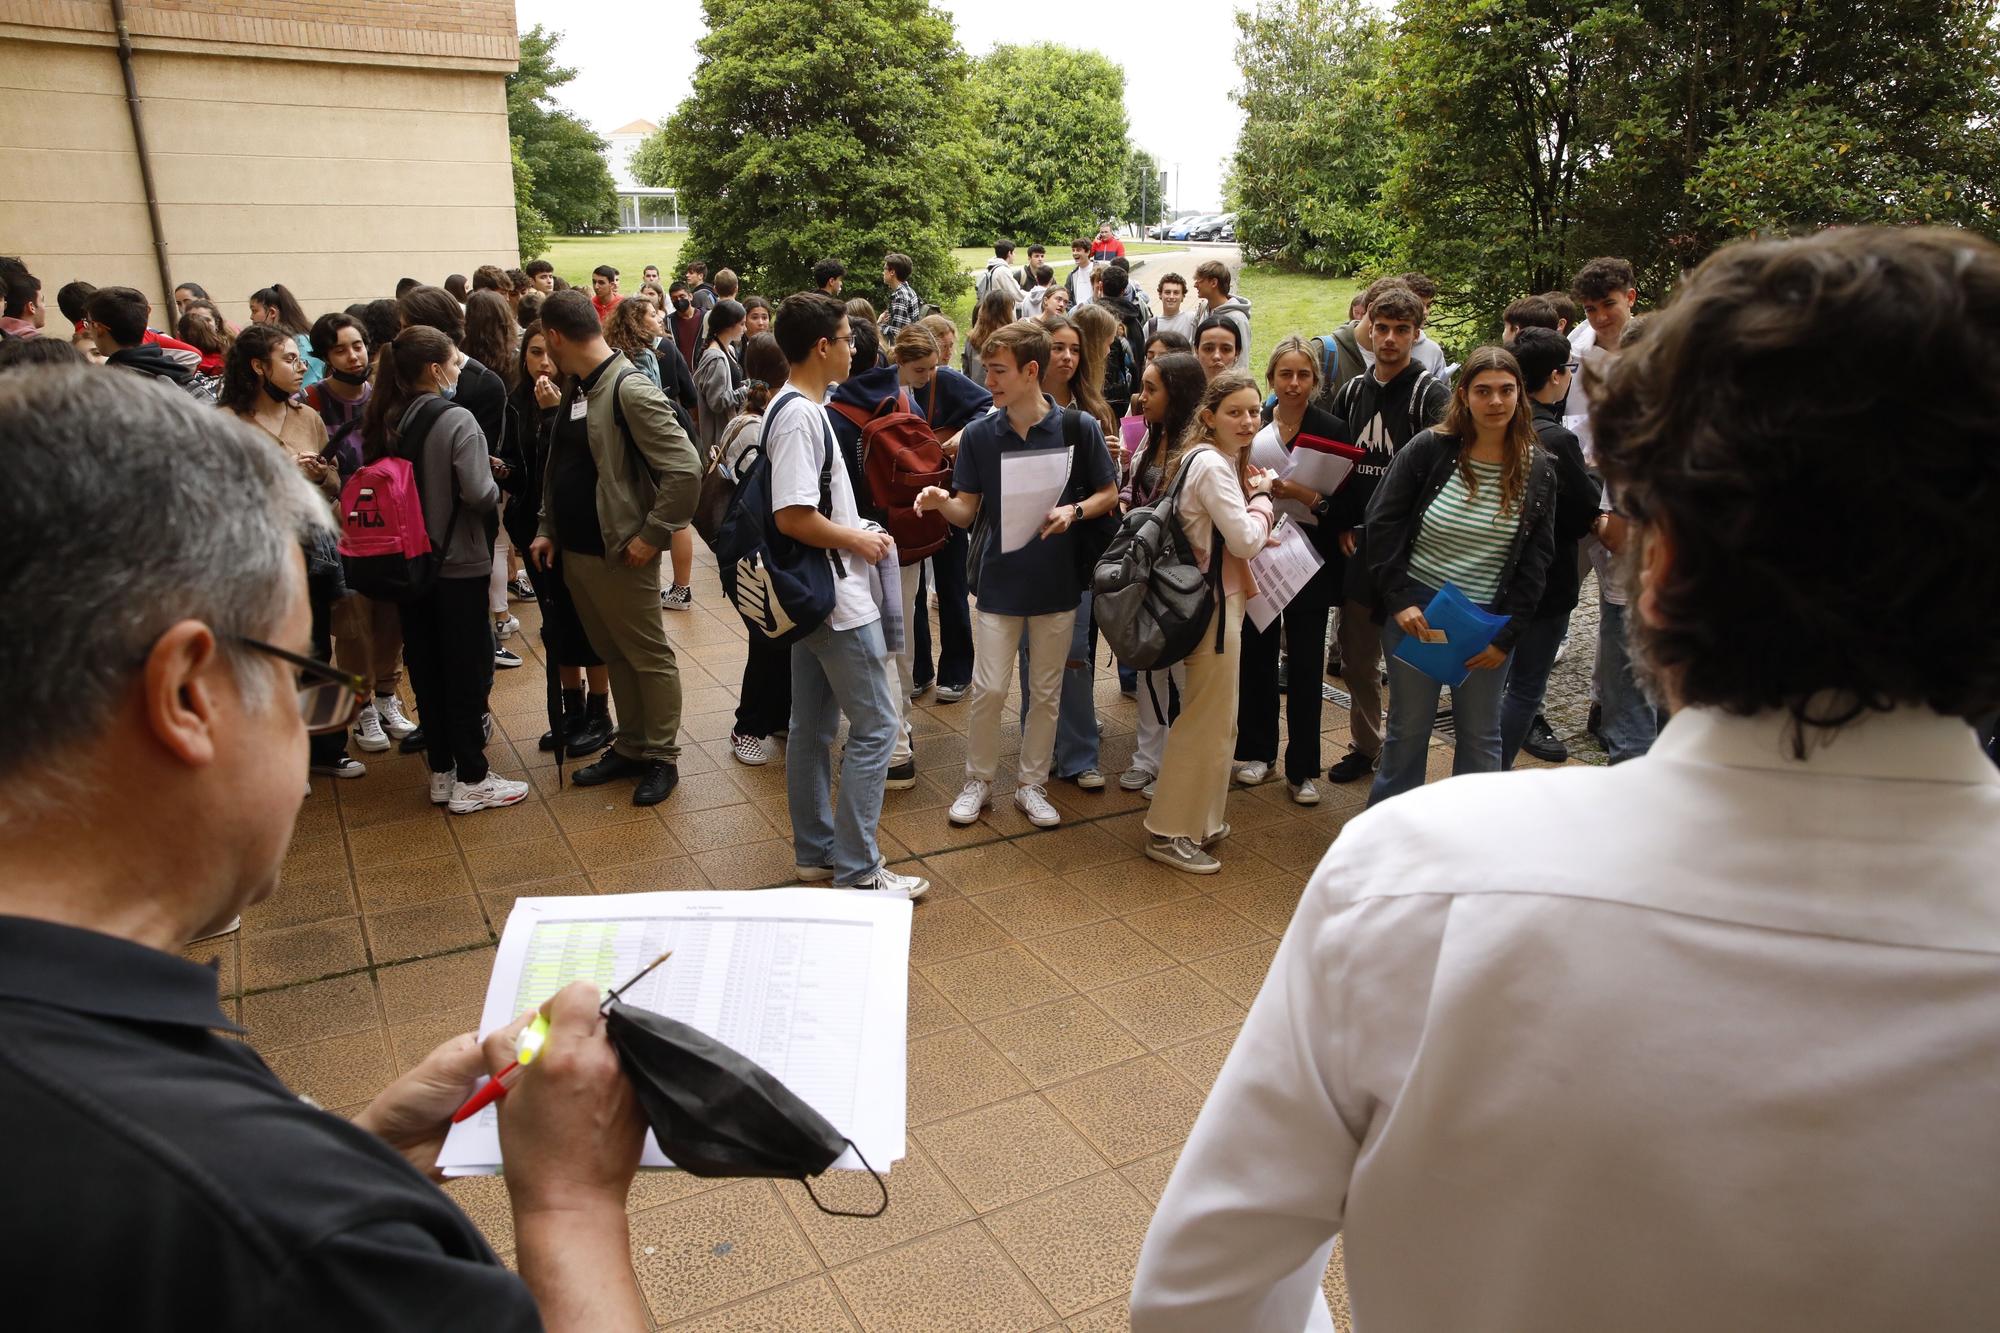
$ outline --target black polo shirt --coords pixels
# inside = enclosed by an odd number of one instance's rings
[[[249,1046],[214,1031],[238,1031],[218,1009],[214,970],[111,935],[0,915],[0,1139],[8,1155],[0,1236],[10,1282],[0,1323],[24,1329],[181,1330],[540,1329],[533,1299],[454,1204],[376,1136],[291,1094]]]

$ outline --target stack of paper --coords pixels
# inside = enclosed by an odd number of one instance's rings
[[[589,980],[605,991],[622,983],[667,949],[673,956],[623,995],[624,1002],[685,1022],[755,1060],[829,1120],[880,1170],[905,1155],[907,979],[911,921],[910,902],[829,890],[786,889],[751,892],[667,892],[591,897],[522,898],[516,901],[501,940],[482,1015],[481,1035],[505,1026],[574,980]],[[451,1129],[437,1163],[445,1175],[493,1174],[500,1166],[497,1109],[491,1107]],[[649,1132],[641,1165],[671,1167]],[[859,1169],[862,1162],[849,1150],[834,1166]]]

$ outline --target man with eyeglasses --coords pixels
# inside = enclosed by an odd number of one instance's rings
[[[127,375],[46,367],[0,380],[0,437],[7,441],[10,486],[0,489],[0,610],[24,632],[0,636],[0,688],[20,713],[0,758],[0,1138],[14,1146],[5,1205],[10,1328],[481,1328],[515,1330],[644,1327],[645,1311],[631,1274],[624,1206],[644,1128],[585,984],[556,996],[549,1047],[499,1110],[520,1276],[502,1266],[474,1226],[429,1180],[449,1119],[482,1074],[504,1066],[508,1032],[482,1048],[470,1032],[446,1041],[352,1117],[330,1114],[286,1090],[217,1002],[216,972],[179,956],[182,946],[273,894],[299,812],[309,731],[344,729],[360,707],[362,682],[313,660],[301,536],[330,522],[324,503],[286,458],[239,421]],[[103,541],[142,511],[175,516],[148,529],[143,559]],[[104,1280],[105,1255],[140,1257],[117,1281]]]

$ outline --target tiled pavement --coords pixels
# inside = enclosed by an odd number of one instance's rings
[[[1101,665],[1098,692],[1108,790],[1094,795],[1053,783],[1064,827],[1035,832],[1006,801],[972,829],[952,828],[943,813],[963,774],[965,706],[923,702],[915,711],[919,784],[885,799],[880,842],[890,860],[928,875],[935,887],[916,909],[910,974],[908,1155],[890,1175],[891,1209],[876,1221],[823,1217],[794,1183],[700,1180],[670,1172],[641,1177],[631,1195],[633,1266],[658,1328],[697,1330],[1105,1330],[1125,1328],[1125,1298],[1148,1217],[1287,924],[1307,875],[1365,796],[1363,788],[1328,786],[1317,809],[1295,807],[1280,781],[1231,794],[1222,874],[1189,878],[1143,858],[1142,798],[1116,787],[1132,748],[1136,711]],[[535,740],[546,727],[540,659],[495,680],[495,769],[533,781],[535,794],[515,808],[452,818],[427,803],[421,758],[370,754],[364,780],[314,780],[275,896],[247,912],[239,935],[190,948],[189,957],[219,959],[224,1004],[286,1083],[328,1107],[351,1112],[443,1038],[476,1026],[498,933],[516,896],[781,885],[792,866],[782,762],[746,769],[727,750],[744,639],[703,552],[695,611],[668,616],[686,690],[681,787],[662,808],[632,808],[627,787],[558,791]],[[447,1187],[506,1257],[513,1243],[503,1181],[482,1178]],[[533,604],[520,604],[519,652],[539,651]],[[1328,706],[1326,761],[1345,743],[1345,711]],[[1342,1328],[1347,1328],[1338,1257],[1326,1280]],[[842,1179],[832,1192],[860,1203],[863,1187]],[[1449,752],[1433,749],[1432,776],[1449,771]]]

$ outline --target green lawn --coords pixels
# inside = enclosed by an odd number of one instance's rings
[[[686,232],[660,232],[656,233],[624,233],[554,238],[545,257],[555,266],[555,273],[571,284],[588,288],[593,268],[608,263],[619,270],[622,290],[637,292],[644,267],[650,262],[660,267],[664,285],[680,276],[674,265]]]
[[[1237,288],[1251,302],[1253,369],[1261,379],[1269,349],[1287,334],[1296,333],[1308,338],[1330,331],[1347,321],[1349,303],[1367,284],[1360,279],[1338,278],[1288,271],[1265,265],[1250,264],[1241,271]]]

